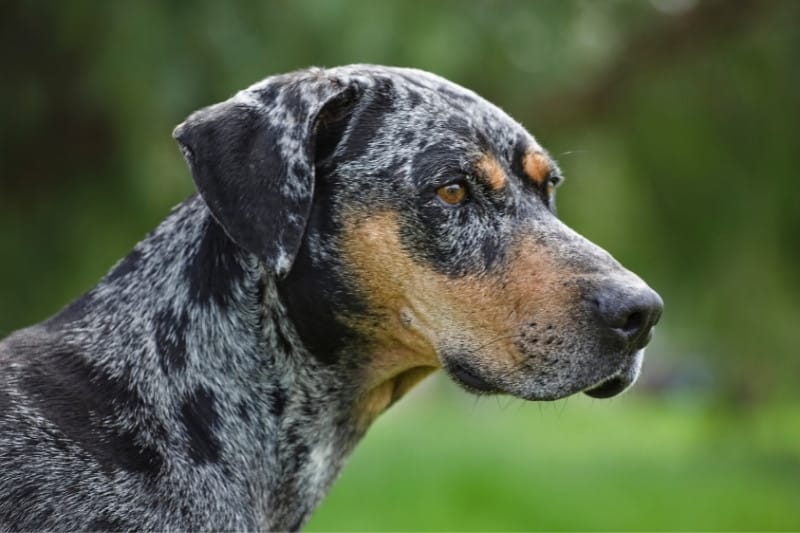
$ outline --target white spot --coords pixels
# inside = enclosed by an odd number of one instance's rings
[[[333,448],[331,443],[323,443],[318,446],[313,448],[309,456],[309,468],[311,472],[311,487],[318,487],[324,486],[328,483],[331,472],[331,465],[333,462]]]
[[[281,250],[275,262],[275,270],[278,275],[282,275],[287,274],[291,266],[292,261],[288,254],[283,250]]]

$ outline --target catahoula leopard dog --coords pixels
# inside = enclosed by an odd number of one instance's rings
[[[581,391],[598,398],[617,395],[634,382],[663,303],[655,292],[603,250],[565,226],[555,215],[554,193],[562,178],[554,161],[525,129],[495,106],[462,87],[420,70],[359,65],[328,69],[315,68],[267,78],[227,100],[195,112],[173,131],[199,192],[178,206],[92,289],[46,321],[13,333],[0,344],[0,530],[296,530],[304,524],[373,420],[428,374],[440,368],[467,390],[479,394],[507,394],[530,400],[555,400]]]

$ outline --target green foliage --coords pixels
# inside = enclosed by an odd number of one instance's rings
[[[471,409],[434,397],[380,420],[311,525],[312,529],[637,529],[800,529],[796,507],[800,462],[797,378],[800,373],[796,329],[800,319],[800,201],[796,179],[800,158],[800,2],[793,0],[514,1],[510,0],[313,0],[161,2],[154,0],[96,2],[19,0],[6,3],[0,25],[4,58],[0,130],[0,336],[44,318],[91,286],[178,202],[192,191],[191,180],[169,132],[192,110],[220,100],[266,75],[308,66],[368,62],[420,67],[472,88],[523,122],[560,162],[568,181],[559,192],[560,215],[567,223],[606,248],[663,294],[666,306],[637,391],[659,393],[659,400],[633,396],[606,404],[571,399],[569,404],[500,407],[486,399]]]

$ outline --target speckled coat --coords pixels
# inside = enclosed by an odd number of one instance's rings
[[[469,91],[433,75],[416,70],[358,65],[325,70],[311,69],[265,79],[226,101],[194,113],[174,131],[200,193],[183,202],[92,289],[49,320],[14,333],[0,344],[0,530],[294,530],[300,528],[333,482],[346,458],[373,419],[429,373],[442,366],[466,390],[548,400],[585,390],[598,397],[616,394],[636,380],[645,346],[662,307],[657,295],[603,251],[564,226],[554,215],[554,188],[561,179],[557,167],[529,133],[500,110]]]

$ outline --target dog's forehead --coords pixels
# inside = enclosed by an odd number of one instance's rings
[[[493,144],[500,146],[522,143],[538,148],[536,141],[521,125],[497,106],[470,90],[446,79],[431,73],[416,69],[388,67],[382,73],[393,81],[397,88],[398,98],[408,103],[419,105],[429,112],[427,118],[433,119],[433,126],[439,126],[439,130],[450,133],[462,126],[482,135]],[[424,130],[420,131],[420,135],[425,136],[435,132],[437,128],[432,131]],[[381,76],[381,70],[376,70],[376,75]],[[422,101],[417,100],[421,95]]]
[[[419,69],[362,64],[355,64],[325,69],[316,67],[267,78],[242,91],[237,95],[238,99],[253,101],[255,95],[262,101],[267,93],[272,98],[280,99],[285,96],[276,88],[291,85],[299,89],[292,97],[310,102],[320,97],[320,80],[327,80],[335,85],[360,87],[365,94],[379,94],[392,100],[390,106],[386,106],[383,112],[398,116],[398,120],[394,121],[381,131],[384,136],[396,138],[402,132],[407,144],[415,137],[433,142],[437,136],[451,136],[460,133],[478,133],[497,148],[504,150],[513,146],[522,146],[529,151],[541,151],[541,147],[529,132],[500,108],[472,91],[437,75]]]
[[[462,171],[468,173],[479,167],[497,169],[489,175],[516,175],[520,179],[529,179],[539,187],[559,170],[529,132],[500,108],[472,91],[437,75],[417,69],[357,64],[327,69],[312,68],[267,78],[240,92],[233,98],[248,106],[263,106],[272,101],[269,111],[273,123],[290,125],[298,120],[298,111],[319,108],[319,101],[326,99],[331,91],[347,91],[350,104],[348,124],[330,160],[341,174],[353,178],[342,184],[346,190],[360,187],[366,179],[405,185],[410,191],[422,185]],[[503,180],[489,180],[500,185]]]

